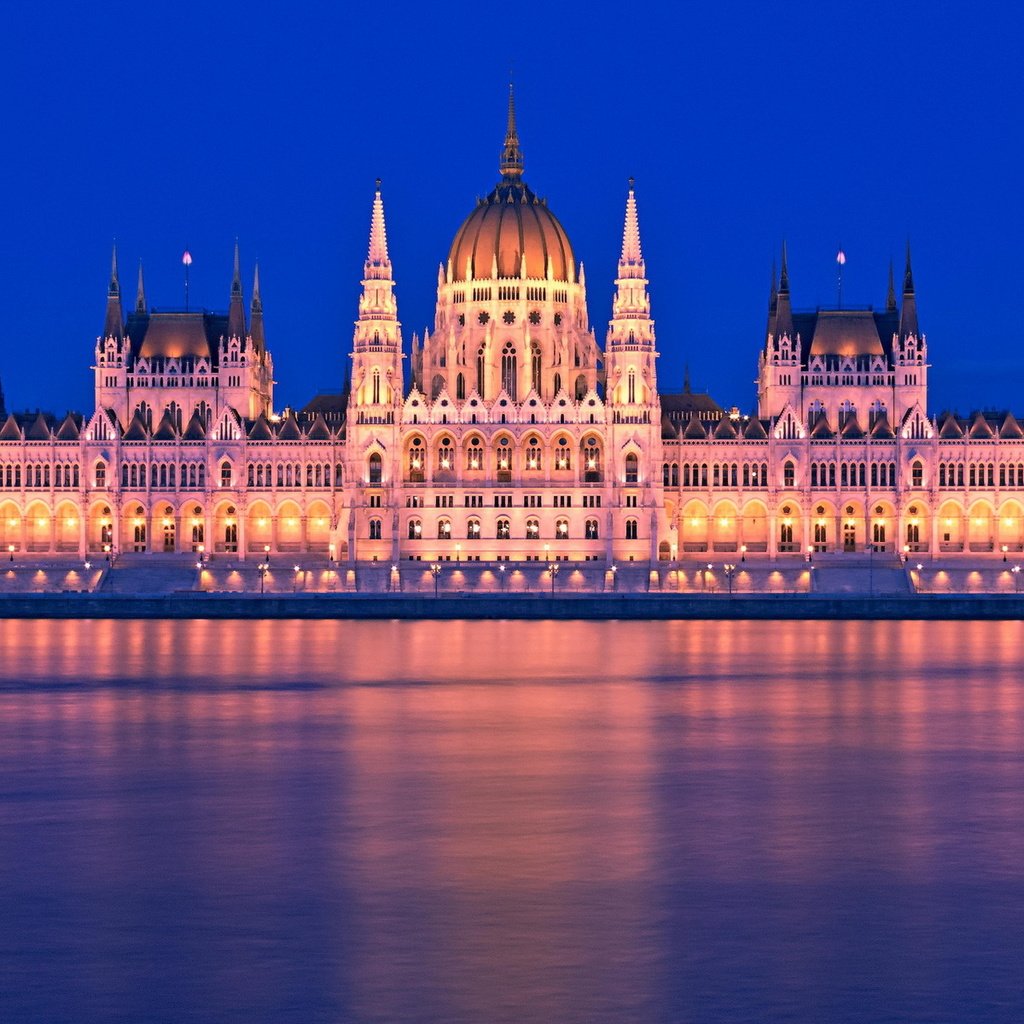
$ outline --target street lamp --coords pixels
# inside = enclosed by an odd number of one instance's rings
[[[1011,570],[1013,574],[1014,578],[1015,588],[1015,592],[1019,592],[1019,582],[1020,578],[1021,566],[1016,564]]]
[[[731,597],[732,593],[733,580],[737,568],[735,564],[724,564],[724,573],[727,579],[729,596]]]
[[[617,590],[617,564],[612,564],[611,568],[613,587],[613,591]]]
[[[457,565],[461,565],[461,544],[457,542],[455,546],[456,552],[456,557]]]
[[[301,578],[302,571],[300,565],[294,565],[293,590],[294,594],[297,590],[298,585]]]
[[[260,591],[262,596],[265,592],[265,579],[269,566],[268,562],[260,562],[257,567],[260,575],[261,590]]]
[[[9,559],[12,563],[14,561],[14,557],[15,545],[10,543],[8,546],[9,555]]]
[[[438,595],[438,580],[441,573],[441,565],[436,562],[431,564],[430,571],[433,578],[435,594],[436,598]]]
[[[905,564],[908,560],[908,558],[910,551],[909,543],[908,545],[904,545],[902,553],[902,562]]]
[[[551,561],[548,565],[548,571],[550,576],[551,586],[551,594],[554,595],[555,589],[555,581],[560,569],[560,567],[557,562]]]
[[[264,549],[265,561],[269,568],[270,549],[271,551],[270,544],[265,544]]]
[[[1002,545],[1003,562],[1006,563],[1008,559],[1007,560],[1008,545]]]
[[[807,550],[807,557],[806,559],[808,563],[813,562],[814,545],[808,545]]]
[[[741,552],[741,562],[745,562],[746,558],[747,547],[745,544],[741,546],[740,550]]]

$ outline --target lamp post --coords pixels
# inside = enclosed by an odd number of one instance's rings
[[[808,545],[807,550],[807,557],[806,559],[809,564],[813,562],[814,545]]]
[[[909,544],[903,546],[901,562],[904,564],[908,561],[910,550]]]
[[[300,565],[294,565],[293,589],[293,593],[297,592],[299,582],[302,577],[302,570]]]
[[[726,564],[724,567],[724,573],[727,579],[729,596],[732,597],[733,581],[737,568],[735,564]]]
[[[9,557],[9,561],[13,562],[14,558],[15,544],[8,544]]]
[[[1002,547],[1003,562],[1005,563],[1008,561],[1007,556],[1008,549],[1008,545],[1004,544]]]
[[[260,562],[257,566],[260,578],[260,588],[261,597],[265,592],[265,578],[269,567],[266,562]]]
[[[271,549],[269,544],[264,544],[264,560],[269,568],[270,554]]]
[[[611,567],[612,579],[613,587],[613,591],[617,591],[617,565],[613,563]]]
[[[1015,592],[1019,594],[1019,582],[1020,578],[1021,566],[1016,564],[1011,570],[1013,574],[1015,586]]]
[[[746,562],[746,557],[747,547],[744,543],[740,548],[741,554],[741,562]]]
[[[705,592],[709,589],[710,583],[709,577],[713,569],[713,563],[708,563],[706,567],[707,571],[702,573],[702,588]]]
[[[435,597],[438,597],[438,580],[441,573],[441,567],[439,563],[436,562],[431,564],[430,571],[433,578]]]
[[[457,542],[455,546],[456,552],[456,559],[457,565],[461,565],[461,543]]]
[[[555,589],[555,581],[559,571],[560,567],[557,562],[552,561],[548,563],[548,571],[550,576],[551,588],[551,594],[554,595]]]
[[[506,568],[504,564],[499,565],[499,573],[500,589],[503,594],[505,589],[506,572]]]

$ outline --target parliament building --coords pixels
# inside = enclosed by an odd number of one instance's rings
[[[589,321],[585,277],[564,226],[526,182],[511,95],[498,182],[459,227],[438,273],[434,327],[404,350],[380,187],[373,198],[368,247],[345,391],[315,398],[303,410],[277,410],[257,272],[246,304],[236,251],[227,313],[151,310],[140,271],[135,304],[125,311],[115,252],[103,328],[94,351],[95,407],[89,417],[8,414],[0,429],[0,546],[13,557],[188,552],[214,558],[256,559],[281,552],[343,564],[558,562],[643,563],[653,570],[687,561],[795,559],[883,552],[918,560],[1022,551],[1024,540],[1024,432],[1012,414],[934,417],[927,412],[927,347],[919,325],[909,250],[899,295],[892,277],[882,309],[793,309],[785,250],[771,293],[758,365],[757,405],[750,415],[724,409],[704,394],[659,391],[656,338],[634,189],[628,188],[616,289],[602,345]]]

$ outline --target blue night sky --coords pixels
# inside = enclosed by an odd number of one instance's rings
[[[847,305],[883,305],[890,257],[900,273],[905,239],[911,237],[921,322],[930,342],[932,410],[1003,406],[1024,412],[1020,279],[1022,82],[1018,53],[1024,19],[1016,5],[783,4],[445,5],[198,3],[64,4],[8,6],[0,46],[5,113],[2,380],[9,408],[91,409],[93,343],[102,325],[111,240],[118,239],[123,294],[133,300],[138,259],[145,261],[148,301],[157,308],[182,305],[182,249],[192,250],[192,304],[221,309],[227,306],[233,239],[240,241],[248,297],[254,258],[259,257],[268,336],[278,380],[275,405],[302,405],[318,390],[339,390],[345,373],[375,178],[381,176],[405,339],[432,322],[436,272],[462,219],[496,181],[509,67],[513,63],[527,182],[550,202],[586,266],[591,321],[603,343],[620,240],[626,180],[635,176],[659,347],[662,390],[677,390],[688,362],[693,383],[725,404],[751,409],[772,261],[787,238],[794,306],[802,309],[836,302],[836,246],[846,249],[844,299]]]

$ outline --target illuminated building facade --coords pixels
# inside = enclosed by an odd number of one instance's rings
[[[926,343],[919,328],[909,250],[899,303],[892,275],[884,310],[793,310],[786,255],[771,293],[754,415],[727,413],[706,395],[658,392],[655,335],[634,188],[628,190],[615,296],[603,347],[589,323],[584,269],[557,217],[526,183],[511,96],[499,182],[465,219],[438,271],[435,323],[405,358],[379,183],[372,205],[369,245],[351,353],[351,385],[341,396],[318,396],[302,411],[274,411],[272,360],[264,335],[258,268],[247,313],[236,250],[228,314],[153,310],[147,305],[141,269],[133,311],[124,316],[116,258],[112,268],[104,329],[95,347],[95,411],[89,416],[9,415],[0,430],[0,546],[27,555],[197,551],[238,558],[285,552],[351,563],[555,561],[646,562],[654,569],[689,559],[803,557],[816,553],[905,552],[927,558],[1024,550],[1024,433],[1012,414],[928,417]]]

